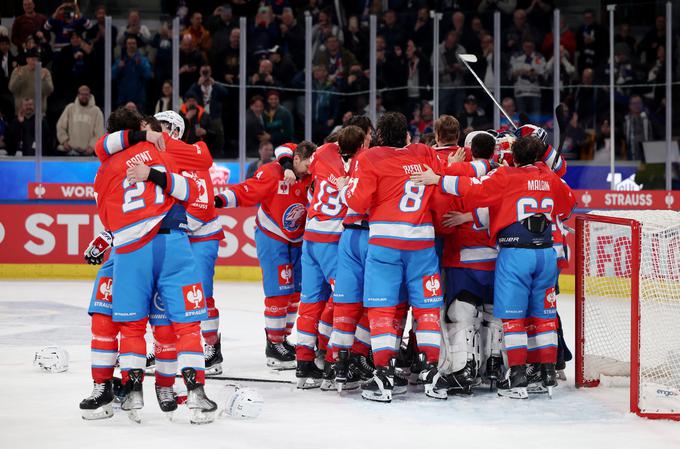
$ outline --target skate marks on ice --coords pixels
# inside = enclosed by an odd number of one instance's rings
[[[60,346],[75,344],[80,344],[90,339],[89,317],[83,308],[43,301],[0,301],[0,344],[21,345],[43,345],[56,344]]]

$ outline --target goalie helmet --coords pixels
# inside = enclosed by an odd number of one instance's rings
[[[68,371],[68,353],[62,348],[55,346],[48,346],[35,353],[33,364],[45,372],[54,373],[58,373]]]
[[[540,127],[531,124],[527,124],[520,127],[515,130],[515,135],[517,138],[529,136],[533,136],[539,139],[545,144],[547,143],[547,134],[546,130]]]
[[[263,408],[264,400],[258,391],[252,388],[238,386],[234,384],[235,392],[229,397],[223,410],[223,413],[233,418],[242,419],[253,419],[259,416]]]
[[[185,129],[185,125],[184,120],[177,112],[170,110],[155,113],[154,117],[160,122],[164,122],[168,124],[170,129],[169,129],[168,133],[170,137],[176,140],[181,140],[183,136]]]

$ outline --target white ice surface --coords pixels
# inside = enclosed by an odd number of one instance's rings
[[[430,400],[417,390],[388,404],[372,403],[362,400],[357,392],[349,392],[340,397],[334,392],[296,391],[293,385],[251,383],[266,399],[263,414],[255,421],[220,420],[205,426],[191,426],[182,406],[174,422],[167,421],[157,407],[151,378],[145,384],[146,405],[141,425],[133,424],[120,410],[112,419],[88,423],[81,419],[77,403],[91,392],[89,368],[89,318],[86,312],[91,286],[90,282],[1,282],[0,286],[0,449],[39,448],[55,449],[140,448],[148,449],[203,448],[372,448],[514,448],[680,448],[680,422],[654,421],[642,419],[628,413],[628,389],[619,387],[576,390],[573,386],[573,363],[568,365],[568,382],[559,386],[552,400],[542,396],[523,401],[500,399],[487,391],[476,391],[472,398],[453,397],[446,401]],[[292,372],[273,373],[264,366],[264,350],[262,291],[258,284],[236,283],[217,283],[215,294],[220,311],[225,374],[242,377],[265,377],[292,380]],[[69,371],[61,374],[48,374],[37,371],[32,365],[33,352],[48,344],[57,344],[67,349],[71,358]],[[560,309],[568,342],[573,349],[573,298],[563,295],[560,299]],[[207,393],[222,406],[230,391],[223,381],[208,381]]]

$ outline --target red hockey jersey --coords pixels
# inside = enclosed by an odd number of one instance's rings
[[[546,151],[540,159],[550,168],[555,163],[553,171],[560,177],[563,177],[566,173],[567,165],[562,156],[558,156],[556,151],[552,145],[547,145]],[[510,148],[507,148],[507,144],[504,144],[506,148],[499,149],[497,146],[497,151],[494,157],[495,162],[499,162],[501,157],[508,165],[513,166],[513,156]],[[557,163],[554,162],[557,157]]]
[[[277,163],[269,163],[261,166],[253,177],[239,184],[233,185],[219,195],[226,207],[254,206],[259,204],[256,219],[257,227],[271,237],[280,241],[301,244],[305,226],[307,199],[307,191],[311,178],[308,176],[289,185],[285,182],[283,176],[284,169]]]
[[[433,149],[422,144],[411,144],[404,148],[376,147],[362,153],[357,157],[346,195],[347,205],[358,213],[368,212],[370,229],[369,234],[369,243],[404,250],[416,250],[431,247],[434,243],[434,228],[428,202],[435,190],[428,186],[419,186],[410,181],[410,174],[424,171],[427,164],[436,172],[443,173],[445,167]]]
[[[471,212],[473,220],[455,227],[447,228],[451,230],[444,239],[442,266],[447,267],[467,268],[478,270],[491,271],[495,269],[495,263],[497,256],[497,249],[495,241],[490,238],[489,231],[489,211],[487,207],[475,208],[466,197],[453,197],[451,209],[461,212]]]
[[[490,236],[494,241],[499,231],[532,215],[542,213],[553,223],[557,219],[565,220],[570,214],[576,203],[571,190],[543,161],[532,165],[517,167],[503,166],[479,179],[466,177],[450,176],[442,177],[440,184],[443,191],[458,196],[462,196],[479,207],[489,207],[490,219]]]
[[[345,186],[340,193],[341,202],[347,206],[347,210],[343,221],[343,225],[360,225],[364,223],[368,223],[368,215],[366,212],[358,213],[350,207],[347,204],[346,194],[349,186]],[[365,152],[372,151],[372,149],[360,148],[350,162],[350,166],[348,175],[352,177],[355,173],[359,156]]]
[[[127,151],[113,155],[101,165],[96,175],[94,187],[99,216],[104,226],[113,233],[114,239],[113,244],[118,252],[130,252],[141,247],[155,236],[165,215],[177,201],[192,202],[196,200],[198,193],[197,184],[178,174],[174,162],[167,154],[158,152],[152,144],[143,142],[130,147]],[[126,179],[126,169],[140,162],[167,173],[167,187],[165,191],[150,181],[131,184]]]
[[[335,143],[326,143],[318,148],[312,157],[309,169],[314,185],[314,192],[307,211],[307,220],[304,235],[304,240],[319,242],[338,242],[343,229],[342,223],[347,211],[346,205],[342,203],[336,183],[338,178],[347,176],[345,164],[339,153],[339,146]]]

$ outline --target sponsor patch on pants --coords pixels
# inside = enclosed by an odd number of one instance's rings
[[[439,274],[436,274],[428,276],[424,276],[422,281],[423,285],[424,297],[427,298],[441,296],[442,292],[440,278]]]
[[[112,277],[101,277],[99,284],[97,288],[96,297],[97,300],[101,300],[107,302],[112,302]]]
[[[556,298],[555,289],[556,288],[552,287],[548,289],[547,289],[545,294],[544,303],[544,309],[549,310],[555,309],[556,307]]]
[[[278,266],[279,281],[279,285],[291,285],[293,282],[293,264],[284,264]]]
[[[183,296],[186,310],[196,310],[205,307],[205,299],[201,283],[195,283],[197,284],[192,284],[182,287]]]

